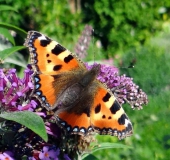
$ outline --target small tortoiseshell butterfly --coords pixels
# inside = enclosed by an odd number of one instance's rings
[[[58,124],[68,132],[72,134],[86,135],[94,131],[100,134],[116,136],[120,139],[124,138],[128,136],[132,135],[132,125],[129,119],[123,109],[118,102],[113,94],[107,86],[96,79],[97,76],[100,70],[100,65],[95,65],[89,70],[85,67],[84,63],[74,54],[69,51],[57,42],[52,40],[44,35],[38,32],[34,31],[29,31],[25,44],[29,49],[31,56],[31,63],[34,71],[33,80],[35,87],[33,94],[40,102],[42,106],[51,111],[55,111],[54,115]]]

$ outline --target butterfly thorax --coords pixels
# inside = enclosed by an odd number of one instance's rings
[[[74,107],[77,103],[81,101],[82,98],[84,98],[84,92],[86,92],[91,83],[95,80],[100,70],[100,65],[96,65],[92,67],[93,68],[89,70],[83,74],[79,81],[66,88],[61,94],[60,92],[59,98],[58,96],[55,105],[54,103],[53,110],[54,108],[58,109],[57,112],[58,114],[63,111],[67,111],[71,112],[74,111]]]
[[[94,66],[93,66],[91,70],[87,71],[81,79],[80,78],[79,84],[83,86],[83,87],[87,87],[90,83],[91,85],[91,81],[92,83],[97,76],[100,70],[100,65],[96,65]]]

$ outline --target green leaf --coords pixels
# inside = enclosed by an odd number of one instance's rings
[[[117,143],[111,143],[107,142],[109,143],[101,143],[93,147],[92,152],[91,153],[95,152],[99,150],[113,148],[131,148],[133,147],[129,146]],[[82,157],[82,159],[83,159],[88,156],[88,154],[84,154]]]
[[[26,68],[27,64],[27,62],[16,59],[8,57],[7,59],[6,57],[5,61],[1,60],[3,61],[1,62],[8,63],[20,66],[21,67]]]
[[[8,48],[2,51],[0,51],[0,59],[3,60],[13,53],[14,53],[27,47],[23,46],[16,46],[14,47]]]
[[[3,61],[4,63],[8,63],[20,66],[20,67],[23,68],[21,69],[26,68],[28,62],[25,60],[24,55],[19,53],[19,52],[14,53],[16,54],[12,54]],[[22,74],[20,75],[22,78],[23,74],[23,70],[22,71]],[[21,73],[21,70],[20,71]],[[19,76],[19,73],[18,74]]]
[[[16,112],[4,113],[0,114],[0,118],[1,117],[5,119],[14,121],[23,125],[30,129],[37,134],[43,139],[47,142],[48,139],[47,134],[46,132],[44,123],[41,117],[32,112],[28,111],[19,111],[21,112]]]
[[[85,160],[100,160],[98,158],[91,154],[88,155],[88,156],[83,159]]]
[[[0,5],[0,11],[12,10],[13,11],[18,12],[15,8],[7,5]]]
[[[4,35],[4,37],[6,37],[14,46],[15,44],[15,42],[13,36],[10,34],[8,29],[5,28],[1,28],[0,26],[0,34]]]
[[[102,149],[115,148],[131,148],[133,147],[129,146],[117,143],[112,143],[106,142],[108,143],[102,143],[93,148],[92,152],[95,152]]]
[[[1,27],[12,30],[18,33],[21,37],[25,38],[27,33],[27,32],[20,28],[10,24],[6,23],[0,22],[0,27]]]

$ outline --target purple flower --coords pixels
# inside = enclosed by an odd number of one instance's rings
[[[89,46],[91,38],[91,36],[93,28],[91,26],[87,25],[86,25],[81,35],[81,36],[78,41],[76,45],[75,44],[75,49],[74,49],[76,54],[78,54],[76,55],[82,59],[86,57],[87,55],[87,50]]]
[[[52,149],[51,150],[49,146],[44,146],[42,152],[40,152],[39,157],[41,160],[49,160],[53,159],[54,160],[58,160],[58,157],[56,157],[60,154],[60,150],[58,149],[56,150]]]
[[[64,153],[64,159],[67,160],[71,160],[66,153],[65,155]]]
[[[137,85],[133,83],[133,79],[128,77],[125,75],[120,76],[118,73],[118,69],[112,66],[102,65],[101,65],[99,74],[98,75],[97,79],[102,82],[106,84],[108,88],[110,88],[113,93],[119,102],[120,104],[129,103],[133,109],[135,108],[142,109],[142,105],[146,105],[148,102],[147,96]],[[87,69],[91,69],[96,64],[90,65],[89,66],[86,62],[85,66],[86,64]]]
[[[0,155],[0,160],[14,160],[13,155],[13,153],[9,151],[6,151],[1,154]]]
[[[34,87],[31,81],[31,76],[33,72],[32,73],[31,69],[27,68],[24,72],[24,78],[20,79],[18,76],[17,78],[16,69],[11,69],[7,70],[3,69],[0,69],[0,106],[2,111],[15,111],[28,110],[33,111],[37,105],[37,103],[33,100],[30,101],[27,97],[31,92]]]
[[[28,157],[28,160],[37,160],[33,157]]]
[[[54,123],[45,122],[46,131],[48,134],[53,136],[59,138],[61,134],[60,132],[60,128]],[[53,116],[52,118],[54,118]]]

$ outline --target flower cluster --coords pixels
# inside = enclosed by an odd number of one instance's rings
[[[25,157],[30,160],[49,160],[53,159],[56,160],[60,157],[66,160],[70,160],[67,154],[60,154],[60,149],[56,145],[52,143],[48,143],[44,142],[41,138],[29,129],[15,122],[5,120],[0,122],[1,135],[0,142],[0,160],[10,159],[8,160],[19,159]],[[2,114],[5,111],[11,112],[18,111],[22,111],[26,110],[34,112],[38,115],[44,118],[44,122],[46,127],[46,130],[48,134],[53,136],[54,138],[60,136],[60,130],[55,124],[46,122],[47,116],[45,111],[41,110],[41,112],[36,110],[38,107],[38,101],[34,100],[30,97],[33,87],[31,80],[32,71],[29,65],[28,67],[24,72],[24,78],[20,79],[17,75],[15,69],[11,69],[7,70],[5,69],[0,69],[0,109]],[[49,140],[52,141],[52,139]]]
[[[97,78],[100,81],[106,84],[107,86],[113,93],[119,102],[120,104],[129,103],[131,107],[131,108],[135,109],[134,108],[142,109],[142,106],[147,104],[148,102],[147,95],[141,90],[143,89],[139,89],[139,86],[138,86],[134,83],[132,78],[126,77],[126,75],[122,75],[120,76],[118,72],[118,69],[112,66],[104,65],[101,64],[100,71],[100,72]],[[89,66],[87,62],[86,65],[87,69],[91,69],[93,65],[97,65],[96,64],[90,65]]]
[[[80,57],[82,59],[86,57],[87,55],[87,49],[88,49],[91,38],[92,31],[92,27],[88,25],[86,25],[85,28],[82,33],[81,36],[78,41],[76,45],[75,44],[75,48],[74,50],[78,57]]]
[[[24,72],[24,78],[22,79],[18,78],[16,73],[16,69],[11,69],[7,70],[3,69],[0,69],[0,108],[2,113],[3,109],[6,111],[7,111],[28,110],[33,111],[37,104],[34,100],[30,101],[27,99],[27,95],[31,93],[31,92],[34,87],[31,81],[30,80],[30,76],[33,72],[29,69],[31,68],[27,68]]]

